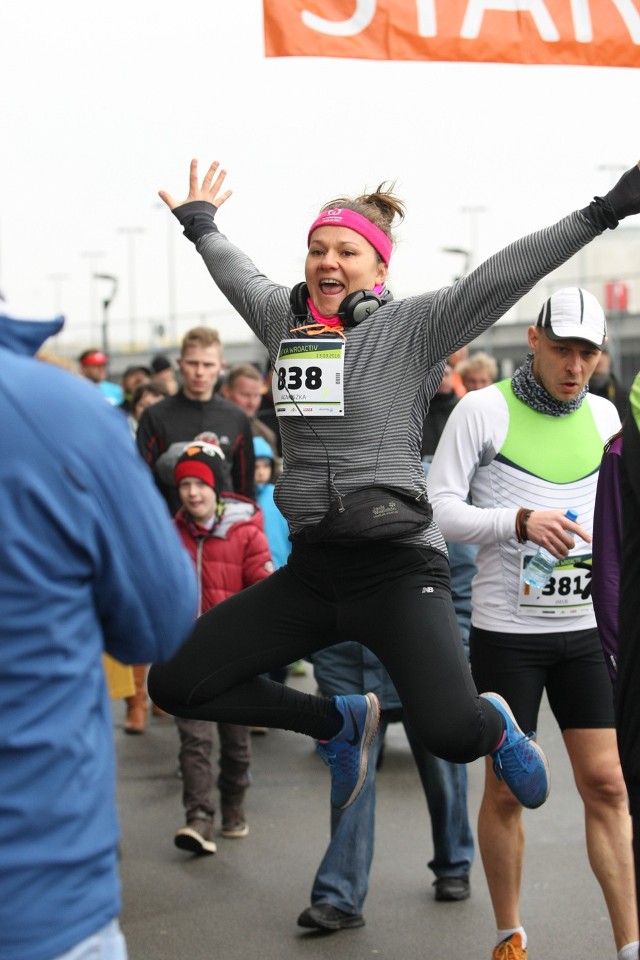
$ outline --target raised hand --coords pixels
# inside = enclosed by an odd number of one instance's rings
[[[219,161],[214,161],[209,168],[203,179],[201,187],[198,183],[198,160],[193,158],[190,165],[189,186],[189,194],[185,200],[177,201],[167,192],[163,190],[158,191],[160,198],[166,203],[170,210],[192,201],[201,200],[209,202],[217,209],[231,196],[232,190],[221,192],[226,176],[226,170],[222,169],[218,172],[220,165]]]

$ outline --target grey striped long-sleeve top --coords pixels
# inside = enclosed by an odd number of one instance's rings
[[[578,210],[549,227],[514,242],[452,286],[383,305],[369,319],[345,331],[344,384],[344,417],[314,417],[311,425],[304,417],[290,416],[280,418],[284,469],[276,489],[276,501],[293,532],[320,521],[330,505],[331,485],[342,495],[373,484],[390,485],[417,496],[427,491],[420,456],[423,423],[431,399],[440,383],[446,357],[487,329],[539,280],[572,256],[601,232]],[[221,234],[212,222],[212,230],[197,241],[197,248],[218,287],[267,349],[274,365],[281,340],[303,335],[289,333],[299,323],[290,311],[289,288],[275,283],[260,273],[248,257]],[[444,541],[434,522],[427,530],[409,540],[446,552]]]

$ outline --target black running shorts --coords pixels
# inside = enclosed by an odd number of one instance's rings
[[[472,626],[470,636],[470,651],[472,674],[478,690],[498,692],[507,700],[521,728],[526,732],[536,730],[540,703],[545,689],[553,713],[561,729],[610,728],[615,727],[612,686],[605,664],[601,643],[596,628],[543,634],[503,633],[479,629]]]

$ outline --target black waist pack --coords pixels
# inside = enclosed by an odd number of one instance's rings
[[[385,540],[402,538],[427,527],[432,522],[432,508],[425,494],[416,497],[404,491],[385,486],[372,486],[355,491],[334,501],[321,521],[317,524],[304,527],[290,536],[292,541],[306,543],[370,540]]]

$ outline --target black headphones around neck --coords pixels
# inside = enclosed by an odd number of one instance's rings
[[[379,295],[370,290],[355,291],[343,299],[337,315],[345,328],[356,326],[368,318],[380,307],[393,300],[392,294],[385,288]],[[305,282],[300,282],[293,287],[290,294],[290,303],[292,311],[295,317],[300,319],[309,317],[309,308],[307,302],[309,295],[308,288]]]

